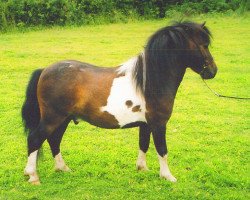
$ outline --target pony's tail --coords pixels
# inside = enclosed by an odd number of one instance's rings
[[[43,70],[44,69],[36,69],[32,74],[29,82],[27,87],[26,94],[26,98],[22,107],[22,119],[24,127],[25,133],[27,133],[29,134],[36,129],[39,123],[40,119],[40,111],[37,96],[37,85],[41,74]]]

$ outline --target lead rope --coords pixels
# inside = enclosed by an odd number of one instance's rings
[[[227,98],[235,99],[246,100],[250,100],[250,98],[248,97],[242,97],[232,96],[222,95],[218,93],[209,87],[205,80],[203,79],[202,79],[205,84],[210,91],[215,95],[218,97]]]
[[[225,98],[237,99],[244,100],[250,100],[250,98],[248,97],[242,97],[232,96],[222,95],[218,93],[209,87],[208,85],[202,77],[202,79],[203,81],[207,87],[212,93],[218,97]],[[205,58],[205,62],[209,62],[208,61],[206,58],[206,54],[205,56],[199,45],[192,39],[192,40],[195,44],[204,58]],[[203,67],[203,70],[198,74],[200,74],[208,67]],[[213,61],[213,58],[212,59]]]

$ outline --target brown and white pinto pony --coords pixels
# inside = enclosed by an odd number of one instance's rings
[[[167,149],[165,136],[166,132],[166,125],[171,115],[177,90],[188,66],[204,79],[210,79],[216,77],[217,67],[208,49],[211,34],[205,24],[199,24],[191,22],[181,22],[162,28],[152,35],[142,53],[119,66],[112,68],[100,67],[77,61],[69,60],[58,62],[46,68],[34,71],[27,88],[26,97],[22,110],[22,116],[25,128],[28,133],[28,160],[24,173],[29,176],[29,183],[36,184],[40,183],[36,168],[37,154],[44,141],[48,141],[55,160],[55,170],[68,171],[69,169],[65,163],[60,152],[60,144],[64,133],[71,119],[76,123],[81,119],[99,127],[112,129],[121,128],[139,127],[139,153],[137,163],[137,170],[146,170],[146,153],[149,146],[151,132],[158,155],[160,166],[160,176],[175,183],[176,179],[171,173],[167,163]]]

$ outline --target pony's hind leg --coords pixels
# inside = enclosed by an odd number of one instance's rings
[[[136,165],[137,170],[143,170],[141,171],[148,170],[146,163],[146,152],[148,151],[150,140],[150,135],[151,131],[148,125],[144,124],[139,127],[139,152],[137,160]]]
[[[29,182],[34,185],[39,185],[40,183],[38,175],[36,170],[36,166],[38,150],[35,151],[30,154],[29,153],[28,160],[26,166],[24,170],[24,175],[30,176],[29,177],[28,183]]]
[[[29,182],[32,184],[36,185],[40,184],[39,177],[37,173],[36,167],[37,161],[37,155],[38,151],[42,145],[43,143],[52,132],[65,120],[65,117],[62,117],[57,115],[53,115],[48,119],[41,119],[37,128],[29,134],[27,141],[28,141],[28,159],[27,164],[24,171],[24,174],[29,176]]]
[[[38,151],[42,145],[46,138],[46,133],[44,124],[40,122],[37,128],[29,134],[27,141],[28,141],[28,159],[27,164],[24,171],[24,174],[29,176],[29,182],[35,185],[41,184],[40,183],[39,178],[36,170],[37,158]]]
[[[50,146],[52,154],[55,160],[55,170],[58,171],[70,171],[69,167],[66,165],[62,157],[60,150],[60,144],[64,133],[68,125],[71,120],[71,118],[67,118],[51,135],[47,138],[47,140]]]

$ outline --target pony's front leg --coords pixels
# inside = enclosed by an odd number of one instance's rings
[[[150,135],[151,131],[147,124],[144,124],[139,127],[139,151],[138,158],[136,164],[137,171],[138,170],[143,170],[141,171],[148,170],[146,163],[146,153],[149,147],[150,139]]]
[[[152,132],[155,146],[157,151],[159,160],[160,168],[160,177],[164,178],[172,182],[176,182],[178,180],[171,174],[167,161],[167,153],[166,136],[165,138],[166,132],[166,126],[164,125],[165,126],[160,126],[156,128],[154,128]]]

